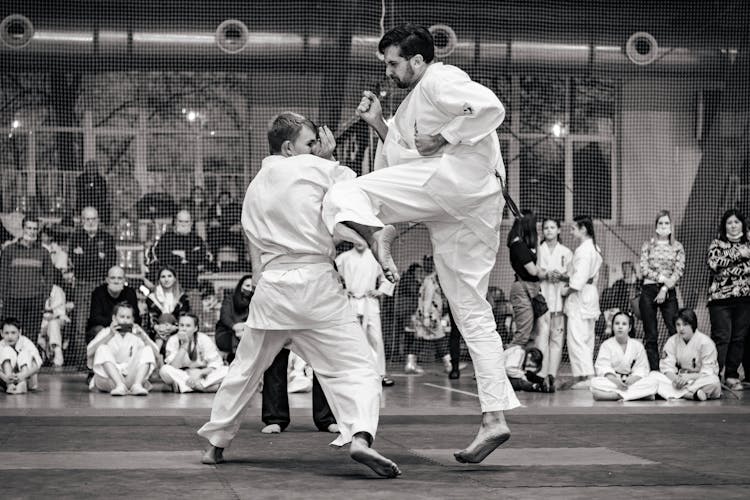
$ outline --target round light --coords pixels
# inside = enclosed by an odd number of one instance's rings
[[[20,127],[20,123],[19,120],[14,120],[11,125],[12,128],[15,129],[19,128]]]
[[[191,111],[187,113],[187,120],[193,122],[191,121],[195,121],[197,117],[197,113],[193,111]]]
[[[562,136],[564,131],[563,127],[560,123],[556,123],[552,125],[551,132],[553,136],[558,137],[558,138]]]

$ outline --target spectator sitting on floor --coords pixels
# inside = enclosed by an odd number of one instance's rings
[[[154,319],[151,323],[154,335],[152,339],[159,350],[160,357],[156,359],[158,365],[162,365],[166,356],[166,346],[168,341],[178,330],[178,321],[173,314],[163,313],[161,315]]]
[[[174,218],[174,228],[166,232],[159,240],[153,248],[153,252],[157,260],[151,267],[161,268],[167,266],[175,271],[177,279],[188,297],[189,301],[195,308],[194,312],[200,317],[201,312],[202,299],[198,281],[198,275],[205,270],[211,261],[211,255],[208,251],[205,242],[194,232],[191,214],[185,210],[180,210]]]
[[[216,324],[215,333],[215,341],[219,350],[225,353],[227,362],[231,363],[234,358],[237,346],[244,332],[254,288],[251,275],[244,275],[239,281],[232,294],[226,294],[222,303],[219,320]]]
[[[41,326],[45,303],[49,296],[52,287],[58,280],[59,272],[54,268],[49,252],[40,245],[38,238],[40,224],[38,218],[27,216],[22,221],[22,235],[19,240],[6,246],[0,255],[0,296],[3,306],[3,314],[7,317],[17,318],[24,333],[32,342],[36,343]]]
[[[164,265],[159,271],[156,285],[153,291],[146,296],[146,302],[149,318],[147,330],[151,338],[155,340],[160,333],[158,330],[164,330],[169,327],[165,325],[164,328],[157,328],[157,319],[164,314],[172,315],[175,318],[179,318],[181,314],[191,311],[190,303],[187,296],[183,291],[173,269]]]
[[[110,326],[101,330],[87,346],[87,356],[94,375],[89,385],[90,390],[97,389],[104,392],[109,392],[113,396],[123,396],[129,394],[143,397],[148,394],[150,385],[148,378],[155,367],[158,354],[158,348],[141,327],[134,323],[134,308],[130,303],[122,302],[115,305]]]
[[[653,371],[648,375],[658,383],[657,395],[665,399],[676,399],[681,398],[702,401],[720,398],[722,393],[719,377],[719,367],[716,346],[711,338],[697,330],[697,317],[693,309],[683,308],[677,312],[675,323],[676,334],[670,337],[665,344],[662,351],[660,363],[660,372]]]
[[[86,328],[86,343],[89,344],[94,337],[103,329],[111,325],[116,306],[122,302],[129,304],[133,311],[133,319],[136,324],[141,324],[141,317],[138,311],[138,300],[135,290],[125,284],[125,271],[119,266],[113,266],[108,271],[105,284],[100,285],[93,291],[90,301],[90,312]]]
[[[645,349],[641,342],[630,337],[633,327],[633,318],[628,312],[616,312],[612,320],[612,329],[614,336],[604,341],[600,347],[595,364],[596,376],[591,381],[591,391],[595,400],[622,400],[627,401],[647,398],[654,399],[658,385],[654,380],[647,378],[650,372],[649,363]]]
[[[51,291],[50,296],[46,302],[40,334],[37,343],[42,352],[45,354],[45,359],[52,359],[53,366],[60,367],[64,364],[63,347],[63,339],[62,332],[64,327],[71,322],[68,312],[68,303],[63,289],[57,285],[53,285]]]
[[[224,363],[213,341],[206,334],[199,332],[198,318],[193,313],[185,313],[179,317],[178,332],[170,337],[167,343],[165,361],[159,372],[162,379],[175,392],[182,393],[195,392],[216,392],[221,382],[228,372],[228,368]]]
[[[513,344],[506,349],[504,355],[504,359],[505,369],[509,380],[514,390],[518,391],[537,392],[545,392],[543,384],[545,380],[537,374],[542,369],[543,357],[541,352],[538,348],[531,346],[523,347],[517,344]]]
[[[0,340],[0,386],[9,394],[21,394],[38,388],[38,379],[37,375],[42,363],[40,355],[34,343],[22,334],[20,323],[14,318],[6,317],[2,323],[2,340]]]

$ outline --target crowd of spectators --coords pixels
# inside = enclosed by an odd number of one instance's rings
[[[653,235],[642,244],[638,264],[626,260],[621,263],[622,276],[599,295],[596,285],[603,259],[590,218],[577,217],[569,230],[578,244],[572,251],[560,243],[561,223],[552,219],[541,220],[542,236],[538,235],[536,215],[526,210],[515,222],[507,237],[511,266],[515,275],[508,301],[500,287],[489,287],[487,298],[495,314],[498,332],[507,343],[506,367],[515,388],[548,392],[569,387],[556,379],[566,343],[573,373],[573,388],[590,388],[597,399],[632,399],[641,394],[702,399],[718,397],[713,374],[731,390],[742,390],[741,374],[750,364],[750,244],[745,216],[734,208],[722,216],[716,238],[707,250],[706,261],[712,273],[708,296],[711,330],[708,336],[699,331],[691,311],[679,308],[679,282],[685,270],[685,249],[675,237],[672,216],[664,210],[656,215]],[[20,238],[2,232],[4,242],[0,256],[0,296],[4,321],[0,381],[8,393],[19,393],[36,388],[36,374],[42,365],[63,366],[65,358],[78,350],[86,354],[91,388],[115,394],[147,394],[153,380],[159,378],[177,392],[214,391],[241,338],[255,283],[248,273],[223,298],[214,336],[201,332],[203,305],[199,275],[212,269],[212,252],[227,245],[243,252],[242,236],[234,229],[238,208],[227,192],[213,205],[194,199],[193,210],[202,209],[198,219],[208,223],[208,242],[196,232],[193,215],[188,208],[176,209],[172,225],[151,247],[144,280],[130,283],[119,264],[115,238],[105,228],[111,209],[93,189],[100,184],[94,164],[81,177],[79,189],[92,204],[81,207],[80,224],[64,242],[32,216],[23,218]],[[391,333],[390,342],[403,349],[405,373],[422,373],[421,362],[434,354],[453,379],[460,375],[460,337],[430,257],[409,266],[395,289],[384,295],[378,288],[380,277],[373,273],[372,283],[354,284],[361,277],[355,268],[349,277],[353,307],[363,308],[363,299]],[[681,366],[679,356],[684,343],[697,350],[698,366]],[[268,422],[285,427],[283,398],[277,397]],[[269,377],[282,378],[291,364],[287,355],[280,358]],[[372,344],[375,355],[386,359],[379,321]],[[328,428],[324,397],[319,403],[321,429]],[[696,372],[712,379],[702,387],[693,387]],[[618,352],[638,354],[629,369]],[[659,329],[667,330],[669,341],[660,343]],[[672,376],[665,366],[665,359],[674,359]],[[381,368],[385,386],[393,383]],[[373,322],[360,313],[365,328]],[[595,337],[602,343],[595,357]],[[647,374],[639,357],[642,346]],[[663,389],[669,383],[676,392]],[[398,354],[389,346],[392,359]],[[649,376],[660,372],[665,378]]]

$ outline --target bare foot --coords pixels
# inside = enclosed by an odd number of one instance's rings
[[[394,283],[401,279],[391,253],[391,246],[398,233],[395,227],[391,225],[386,225],[381,230],[374,234],[374,240],[371,249],[382,268],[385,276],[388,280]]]
[[[490,453],[505,442],[510,438],[510,431],[506,423],[502,412],[489,412],[483,414],[482,423],[476,437],[470,445],[465,449],[455,453],[454,456],[458,462],[465,463],[479,463],[485,459]]]
[[[120,384],[110,391],[111,396],[124,396],[128,394],[128,390],[126,386]]]
[[[204,453],[201,460],[201,463],[209,465],[214,465],[222,463],[225,461],[223,457],[223,448],[216,447],[210,444],[208,448]]]
[[[282,431],[280,425],[276,424],[270,424],[261,429],[261,432],[265,434],[272,434],[281,433]]]
[[[369,446],[368,442],[365,438],[355,435],[352,439],[350,447],[350,455],[352,459],[372,469],[374,472],[383,477],[394,478],[402,474],[396,463],[381,455]]]

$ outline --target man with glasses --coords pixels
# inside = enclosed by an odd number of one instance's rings
[[[22,235],[20,239],[4,248],[0,257],[0,296],[2,300],[2,316],[18,318],[25,336],[36,344],[40,330],[45,304],[57,276],[49,252],[41,246],[38,240],[40,224],[37,218],[26,216],[22,222]]]
[[[87,206],[81,211],[82,228],[76,230],[69,242],[70,255],[73,264],[75,280],[75,287],[73,297],[76,315],[74,341],[77,345],[80,335],[87,331],[86,324],[88,320],[93,290],[105,281],[108,270],[116,264],[117,256],[114,237],[100,227],[100,221],[97,209],[92,206]]]

